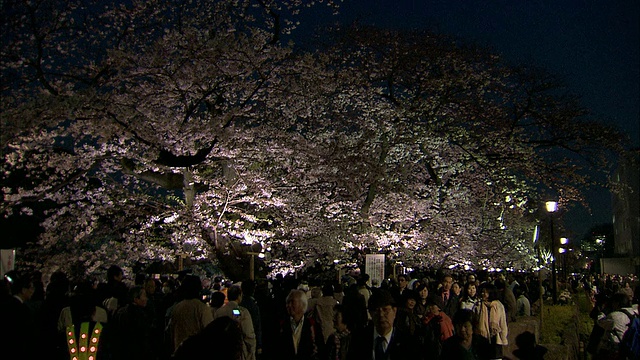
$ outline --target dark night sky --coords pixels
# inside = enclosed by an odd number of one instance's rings
[[[632,146],[640,146],[639,126],[640,117],[640,1],[636,0],[350,0],[344,0],[338,18],[315,16],[302,22],[310,26],[338,20],[349,23],[353,20],[381,27],[428,29],[487,47],[500,54],[509,62],[535,64],[563,77],[571,91],[582,96],[583,104],[602,120],[622,130],[631,137]],[[607,190],[591,191],[588,196],[593,211],[590,215],[585,208],[573,207],[564,212],[564,223],[573,234],[580,237],[594,225],[611,222],[611,195]]]

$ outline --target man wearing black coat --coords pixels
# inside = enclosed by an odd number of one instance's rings
[[[35,287],[31,277],[27,274],[21,275],[16,272],[11,271],[5,275],[4,286],[10,284],[10,293],[3,293],[0,298],[0,320],[4,329],[4,333],[0,338],[0,345],[2,349],[12,349],[16,352],[20,353],[22,358],[37,358],[39,348],[34,345],[34,341],[37,337],[35,314],[26,303],[33,295]]]
[[[141,286],[134,286],[129,290],[128,295],[130,300],[128,304],[120,308],[114,315],[111,322],[109,322],[111,332],[112,348],[114,359],[127,360],[138,360],[153,359],[151,332],[151,327],[152,323],[145,309],[147,305],[148,300],[145,289]]]
[[[305,292],[300,290],[291,290],[286,299],[286,305],[288,316],[280,322],[279,331],[273,351],[272,359],[291,360],[316,360],[318,357],[318,342],[322,335],[313,318],[305,316],[305,312],[308,306],[308,301]]]
[[[438,292],[438,296],[440,296],[443,302],[443,307],[441,310],[451,318],[455,318],[455,314],[459,307],[459,299],[451,289],[453,282],[453,278],[450,274],[443,275],[442,285]]]
[[[409,334],[398,329],[394,325],[397,309],[395,300],[391,294],[386,290],[375,290],[371,296],[368,303],[368,308],[372,318],[370,324],[364,329],[358,332],[354,332],[348,352],[347,360],[389,360],[420,359],[419,349],[417,339]]]

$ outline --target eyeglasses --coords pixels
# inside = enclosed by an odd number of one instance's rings
[[[393,310],[393,307],[389,305],[386,306],[373,309],[370,311],[374,314],[381,314],[386,315],[390,314]]]

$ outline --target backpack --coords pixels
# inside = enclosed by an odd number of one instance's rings
[[[620,359],[640,359],[640,319],[637,313],[630,313],[624,309],[620,310],[625,313],[629,317],[630,321],[627,328],[622,337],[619,346],[619,351]]]

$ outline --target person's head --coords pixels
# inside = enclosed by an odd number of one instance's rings
[[[69,281],[67,274],[63,271],[58,270],[52,273],[49,280],[49,284],[54,283],[64,282],[65,283]]]
[[[307,297],[307,298],[311,297],[310,288],[308,284],[304,282],[299,284],[298,283],[297,289],[303,291]]]
[[[381,289],[372,294],[369,299],[368,305],[368,309],[377,332],[381,335],[386,335],[392,330],[396,315],[397,310],[394,298],[387,290]]]
[[[123,269],[116,265],[113,265],[108,268],[107,273],[107,278],[108,282],[120,282],[124,279],[124,274]]]
[[[187,275],[183,280],[180,286],[180,290],[182,295],[185,299],[193,299],[200,298],[200,294],[203,289],[201,279],[197,276],[191,275]]]
[[[468,282],[465,286],[464,295],[467,297],[471,298],[475,298],[477,294],[477,288],[475,282]]]
[[[498,299],[498,290],[495,285],[494,285],[490,283],[485,283],[481,285],[480,290],[480,296],[481,300],[486,301],[493,301]]]
[[[73,322],[76,323],[80,323],[90,321],[96,310],[95,289],[93,289],[91,282],[85,281],[81,281],[75,285],[69,295],[69,304]]]
[[[129,289],[129,297],[132,304],[136,306],[142,307],[146,307],[148,300],[145,288],[143,286],[137,285]]]
[[[62,298],[66,296],[70,289],[70,282],[65,272],[60,271],[56,271],[51,275],[49,283],[46,288],[46,298],[52,299],[58,299]]]
[[[134,279],[134,285],[141,285],[143,286],[147,276],[145,273],[136,273]]]
[[[613,309],[617,309],[630,307],[631,306],[631,302],[629,298],[626,294],[622,293],[616,293],[611,296],[611,304]]]
[[[237,285],[232,285],[227,291],[227,297],[229,301],[241,302],[242,300],[242,291],[241,286]]]
[[[301,320],[308,306],[308,301],[305,291],[295,289],[290,291],[286,298],[286,306],[287,312],[296,322]]]
[[[473,274],[469,274],[467,277],[467,283],[474,283],[475,285],[476,281],[476,276]]]
[[[157,289],[157,287],[156,280],[152,278],[147,278],[144,282],[144,288],[148,297],[154,295]]]
[[[513,290],[514,296],[517,298],[521,296],[525,296],[525,293],[523,287],[519,286],[516,286]]]
[[[323,296],[323,292],[321,288],[317,287],[313,287],[310,292],[311,298],[317,299]]]
[[[413,280],[409,282],[411,287],[411,289],[416,290],[422,283],[423,282],[419,279],[411,279]]]
[[[35,286],[33,282],[33,278],[31,276],[21,275],[17,275],[9,276],[10,281],[11,285],[11,293],[14,295],[20,297],[24,301],[30,300],[35,291]]]
[[[459,283],[458,282],[454,282],[451,287],[452,292],[456,295],[459,296],[461,292],[461,287]]]
[[[175,289],[175,285],[173,281],[170,281],[168,280],[162,283],[162,293],[166,295],[171,294],[172,294]]]
[[[249,297],[253,296],[255,295],[256,287],[256,282],[253,280],[249,279],[249,280],[242,281],[241,286],[242,292],[244,296]]]
[[[224,304],[225,298],[226,298],[224,293],[219,291],[218,291],[211,293],[211,298],[210,302],[212,307],[217,309],[218,308],[222,307]]]
[[[406,309],[413,310],[418,300],[419,295],[413,290],[408,290],[403,294],[404,300],[404,305]]]
[[[416,289],[416,291],[419,297],[419,301],[428,299],[429,293],[427,285],[423,283],[421,283]]]
[[[473,311],[465,309],[459,309],[455,314],[452,320],[455,328],[455,333],[463,339],[466,340],[471,340],[473,333]]]
[[[334,291],[333,287],[331,283],[326,283],[322,288],[322,296],[328,296],[333,297],[334,293]]]
[[[494,284],[498,291],[504,291],[506,287],[506,281],[499,277],[500,278],[496,278],[493,283]]]
[[[444,275],[442,281],[443,290],[446,291],[450,291],[453,283],[453,278],[452,276],[447,274],[448,275]]]
[[[444,307],[443,301],[441,297],[439,296],[430,296],[427,302],[427,305],[429,312],[436,316],[440,315],[440,313]]]
[[[334,328],[339,332],[344,332],[348,330],[348,327],[344,320],[344,309],[343,305],[339,304],[338,304],[334,306],[334,315],[333,320]]]
[[[400,289],[404,289],[407,287],[409,279],[407,278],[409,277],[404,274],[401,274],[397,276],[398,285]]]
[[[515,342],[516,340],[516,345],[518,349],[531,351],[535,349],[536,343],[535,334],[529,331],[526,331],[516,336]]]

